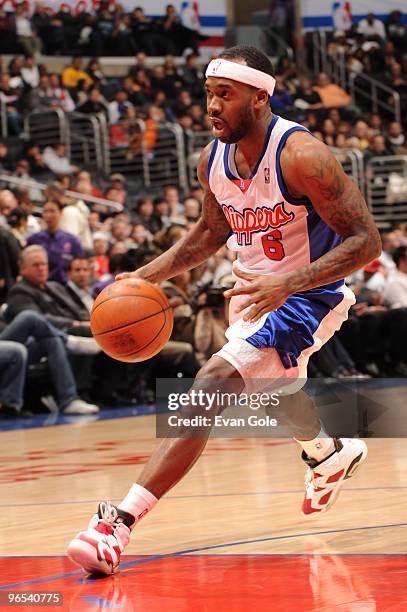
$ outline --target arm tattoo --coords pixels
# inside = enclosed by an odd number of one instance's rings
[[[333,201],[341,198],[345,190],[344,180],[339,171],[339,163],[332,157],[324,157],[322,154],[315,157],[315,164],[312,173],[304,176],[307,180],[312,182],[315,186],[319,188],[321,195],[328,201]]]
[[[320,286],[343,278],[378,256],[380,252],[380,238],[373,219],[359,190],[350,178],[345,175],[341,166],[329,151],[320,149],[319,143],[318,150],[313,149],[301,161],[296,170],[300,177],[301,189],[310,199],[316,212],[326,223],[332,229],[344,239],[342,243],[315,261],[289,274],[290,278],[289,282],[294,291],[302,291]]]

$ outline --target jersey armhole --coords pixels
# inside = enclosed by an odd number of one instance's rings
[[[218,139],[216,138],[213,142],[213,143],[208,161],[207,168],[207,179],[209,183],[211,169],[213,164],[217,149],[218,145]]]
[[[285,183],[281,168],[281,154],[288,138],[293,132],[305,132],[311,134],[305,127],[295,126],[286,131],[282,136],[278,145],[276,153],[276,171],[278,184],[281,192],[285,200],[291,204],[296,205],[304,205],[308,207],[312,207],[311,201],[308,197],[296,198],[290,194]]]

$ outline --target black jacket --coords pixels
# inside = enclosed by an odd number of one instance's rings
[[[65,287],[54,281],[47,282],[44,289],[39,288],[26,280],[23,279],[15,284],[8,293],[7,304],[6,318],[9,322],[18,314],[25,310],[31,310],[43,314],[49,322],[59,329],[66,330],[72,326],[73,321],[89,321],[89,314],[84,305],[82,306],[73,300],[66,290]]]

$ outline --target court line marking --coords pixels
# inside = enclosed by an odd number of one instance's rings
[[[271,495],[292,494],[302,493],[304,489],[291,489],[289,490],[283,490],[252,492],[228,493],[214,493],[189,495],[169,496],[162,499],[164,500],[194,499],[199,498],[224,497],[249,496]],[[51,502],[40,502],[9,504],[0,504],[0,508],[5,507],[10,508],[14,508],[32,506],[52,506],[78,504],[94,504],[99,502],[100,500],[95,499],[93,500],[70,500]],[[407,489],[407,485],[385,485],[378,487],[350,487],[342,489],[342,493],[348,491],[367,491],[390,490],[400,490]],[[110,501],[120,501],[121,498],[111,498]]]
[[[390,524],[367,526],[333,530],[275,536],[266,538],[257,539],[220,544],[178,551],[170,553],[154,555],[134,561],[125,562],[121,564],[121,568],[128,568],[166,558],[177,557],[203,551],[249,544],[283,540],[322,535],[379,529],[399,527],[407,526],[407,523],[398,523],[394,524]],[[0,591],[3,590],[47,582],[54,581],[60,579],[83,575],[83,571],[79,570],[65,574],[47,577],[0,586]],[[85,583],[88,581],[86,578],[81,582]],[[91,578],[89,582],[95,582]]]

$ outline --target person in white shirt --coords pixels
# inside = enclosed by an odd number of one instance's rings
[[[384,40],[386,37],[386,33],[384,23],[377,19],[373,13],[368,13],[367,17],[359,22],[358,27],[358,32],[364,35],[366,39],[370,40],[380,38],[378,39]]]
[[[15,16],[16,30],[18,42],[27,54],[35,54],[40,52],[41,48],[41,40],[36,35],[32,28],[31,23],[27,15],[27,11],[24,5],[26,3],[16,4],[15,11]]]
[[[66,287],[71,296],[76,302],[80,301],[90,313],[92,309],[94,300],[91,294],[90,284],[91,278],[91,269],[90,260],[82,257],[72,259],[69,265],[68,276],[69,279]]]
[[[21,70],[21,74],[24,81],[27,84],[33,89],[39,86],[40,79],[40,75],[38,67],[35,61],[35,58],[31,55],[29,55],[25,58],[24,65]]]
[[[72,165],[69,160],[65,153],[66,149],[64,144],[58,143],[52,146],[46,147],[43,153],[43,159],[45,163],[48,167],[54,174],[61,175],[68,175],[72,174],[78,170],[78,168]]]
[[[385,302],[393,309],[407,307],[407,246],[401,246],[396,249],[393,255],[393,259],[397,268],[390,274],[384,293]]]

